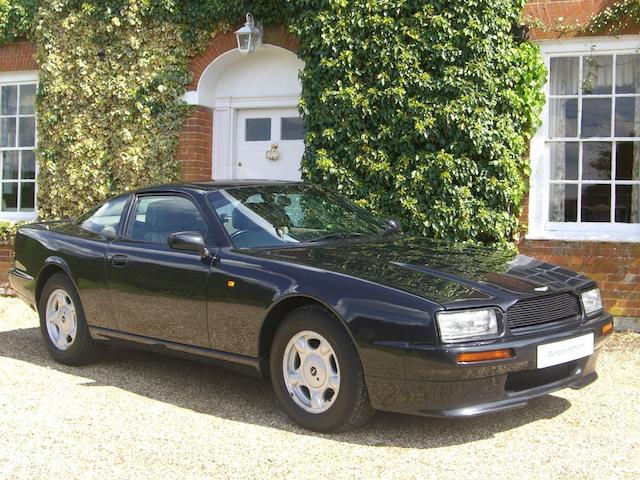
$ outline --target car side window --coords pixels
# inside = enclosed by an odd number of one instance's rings
[[[94,233],[110,237],[115,237],[122,218],[122,214],[129,198],[129,195],[125,195],[104,203],[96,209],[83,216],[78,219],[78,225],[84,229]]]
[[[173,233],[184,231],[196,231],[206,237],[206,225],[196,206],[189,200],[183,197],[174,195],[155,195],[139,197],[134,208],[133,217],[129,227],[128,239],[156,243],[166,243],[169,236]]]

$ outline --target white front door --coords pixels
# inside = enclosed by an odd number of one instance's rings
[[[302,120],[296,108],[273,108],[269,109],[243,109],[237,110],[236,144],[235,155],[235,177],[241,179],[263,179],[300,180],[300,164],[304,149],[304,128]]]

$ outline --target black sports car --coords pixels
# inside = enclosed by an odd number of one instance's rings
[[[300,425],[318,431],[345,429],[365,423],[375,409],[434,416],[468,416],[522,406],[530,399],[566,387],[580,388],[596,379],[596,357],[606,335],[612,330],[612,319],[603,309],[597,284],[584,276],[534,259],[403,236],[393,221],[382,222],[339,195],[302,183],[249,181],[178,184],[147,188],[117,196],[75,220],[28,225],[19,228],[15,245],[15,268],[9,273],[14,290],[39,313],[44,342],[54,359],[73,366],[89,361],[108,343],[121,342],[208,361],[271,377],[275,391],[286,412]]]

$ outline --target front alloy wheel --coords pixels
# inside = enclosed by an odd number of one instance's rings
[[[340,387],[340,373],[337,357],[330,343],[322,335],[306,329],[291,338],[286,347],[283,362],[283,375],[287,389],[295,403],[305,411],[311,413],[321,413],[329,409],[337,397]]]
[[[271,349],[270,370],[275,393],[286,412],[296,423],[307,429],[323,432],[346,430],[363,425],[373,414],[364,379],[364,372],[354,344],[341,322],[329,312],[316,306],[308,306],[295,309],[283,320],[275,334]]]

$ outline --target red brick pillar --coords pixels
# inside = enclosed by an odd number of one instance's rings
[[[8,283],[8,271],[13,265],[13,252],[11,244],[0,244],[0,294],[4,294],[11,293],[7,290],[9,286]]]
[[[213,114],[211,110],[205,107],[200,106],[196,106],[191,116],[185,120],[179,137],[179,141],[176,153],[176,158],[182,163],[182,176],[185,181],[195,181],[210,180],[212,177],[212,130]]]

